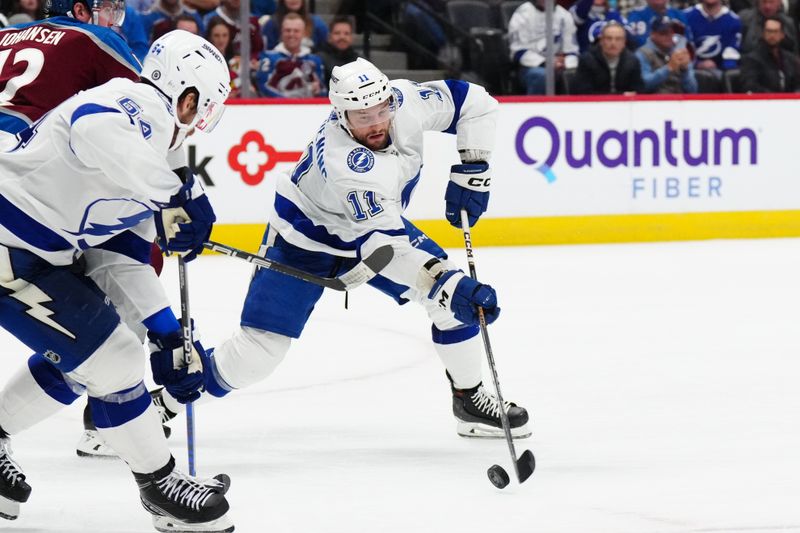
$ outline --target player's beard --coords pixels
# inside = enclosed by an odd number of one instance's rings
[[[381,150],[387,147],[389,143],[389,122],[381,124],[369,128],[366,132],[359,132],[353,135],[357,141],[369,149],[374,151]]]

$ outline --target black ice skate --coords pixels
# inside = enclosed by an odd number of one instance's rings
[[[83,413],[84,431],[79,440],[76,446],[76,452],[78,456],[92,458],[116,458],[117,454],[104,440],[97,430],[92,419],[91,412],[88,402]],[[171,434],[171,428],[165,424],[177,415],[165,407],[161,393],[164,388],[159,388],[150,392],[152,401],[156,408],[161,419],[165,436],[169,438]]]
[[[192,477],[175,469],[175,461],[172,457],[167,465],[152,474],[143,474],[133,473],[140,490],[140,497],[143,505],[153,516],[153,524],[156,530],[167,533],[225,533],[234,531],[234,526],[226,515],[229,505],[224,495],[230,482],[226,475],[220,475],[213,479],[203,479]]]
[[[31,492],[31,487],[26,483],[24,474],[19,466],[11,457],[11,451],[8,437],[0,427],[0,517],[10,520],[14,520],[18,517],[20,510],[20,504],[27,501]]]
[[[459,435],[466,437],[504,438],[499,408],[499,403],[495,395],[491,393],[480,382],[476,387],[468,389],[455,389],[450,381],[453,398],[453,412],[457,422],[457,431]],[[529,418],[526,410],[511,402],[506,401],[505,406],[511,429],[512,436],[516,438],[525,438],[530,436],[531,432],[527,425]]]

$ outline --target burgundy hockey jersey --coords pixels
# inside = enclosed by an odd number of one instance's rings
[[[45,113],[78,92],[100,85],[113,78],[120,77],[137,80],[141,66],[122,37],[111,29],[81,22],[68,17],[55,17],[48,19],[0,29],[0,129],[12,133],[17,133],[38,119]]]

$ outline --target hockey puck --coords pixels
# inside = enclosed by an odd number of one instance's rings
[[[489,479],[494,486],[500,489],[504,488],[509,485],[510,479],[508,473],[499,465],[495,464],[488,469],[487,474]]]

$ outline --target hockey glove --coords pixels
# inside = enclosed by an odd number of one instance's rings
[[[428,295],[429,299],[436,301],[439,306],[452,312],[457,320],[466,325],[479,325],[479,318],[476,306],[483,308],[484,316],[487,324],[494,322],[500,314],[500,309],[497,305],[497,299],[496,292],[491,286],[479,283],[458,270],[445,271],[434,283]]]
[[[466,208],[470,228],[474,225],[486,210],[488,206],[491,175],[488,163],[484,162],[476,162],[451,166],[450,182],[448,184],[445,195],[446,208],[445,213],[446,218],[453,226],[461,228],[460,210]]]
[[[153,378],[156,384],[164,386],[170,394],[181,403],[191,402],[198,399],[204,382],[203,373],[203,366],[201,354],[205,354],[204,349],[197,338],[193,341],[191,364],[187,365],[184,361],[183,342],[183,333],[179,330],[165,335],[148,331],[149,346],[151,351],[150,359]]]
[[[190,261],[203,251],[205,242],[209,239],[216,217],[207,196],[204,194],[196,198],[189,200],[180,207],[169,207],[161,209],[155,216],[156,226],[159,238],[159,244],[165,252],[177,252],[183,254],[186,262]]]

